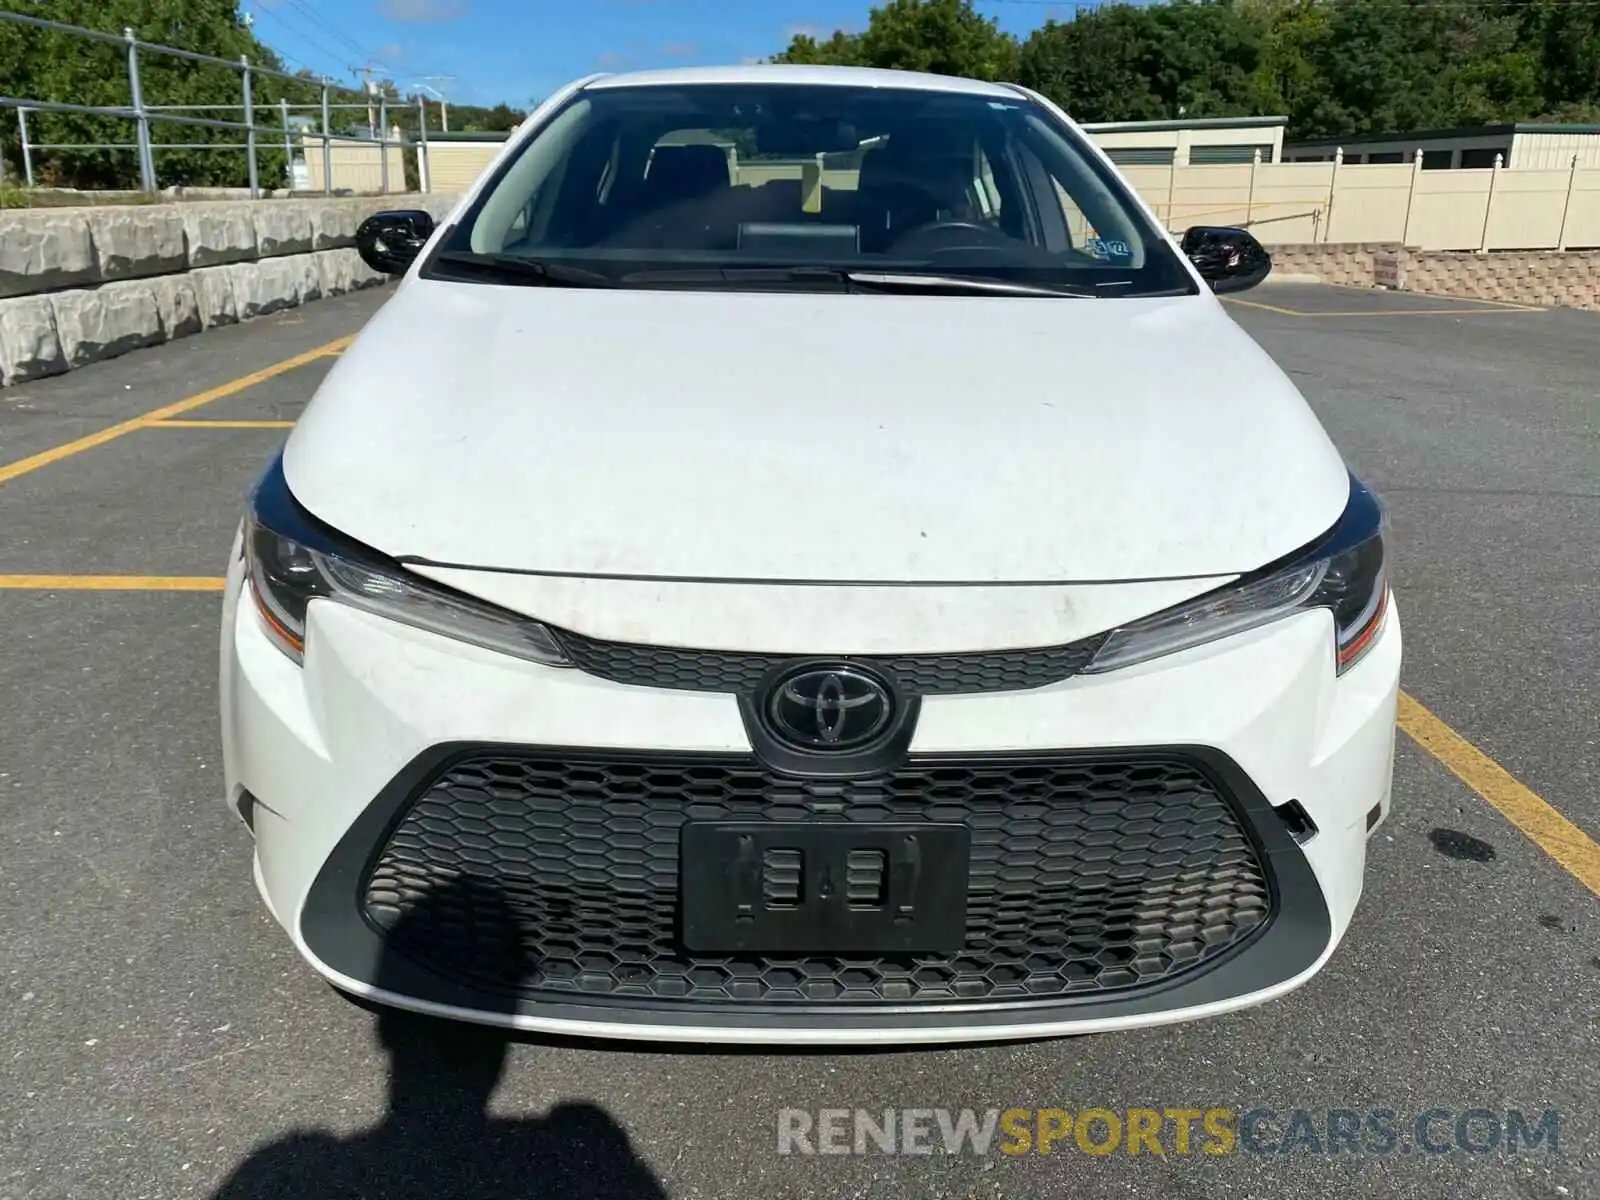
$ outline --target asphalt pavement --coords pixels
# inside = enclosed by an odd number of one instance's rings
[[[1472,760],[1398,739],[1394,814],[1374,839],[1364,899],[1346,941],[1321,976],[1283,1000],[1226,1018],[1156,1030],[1015,1045],[842,1053],[699,1050],[491,1036],[463,1027],[381,1019],[323,986],[264,911],[251,884],[248,833],[222,805],[216,704],[219,575],[246,490],[333,359],[312,352],[356,331],[386,298],[383,291],[341,297],[0,393],[0,948],[0,1197],[57,1198],[399,1196],[948,1197],[1152,1197],[1179,1200],[1295,1196],[1543,1200],[1600,1195],[1600,884],[1584,876],[1582,843],[1600,839],[1600,585],[1600,316],[1301,285],[1266,286],[1238,298],[1229,310],[1296,380],[1352,463],[1389,502],[1409,697],[1514,778],[1496,808],[1464,781]],[[1227,1110],[1267,1111],[1226,1155],[1193,1152],[1089,1154],[1068,1135],[1047,1154],[967,1153],[779,1153],[783,1110],[936,1110],[1030,1110]],[[1485,1116],[1458,1139],[1455,1118],[1468,1111],[1557,1118],[1555,1145],[1486,1148]],[[1329,1110],[1390,1114],[1401,1135],[1390,1153],[1330,1136]],[[150,412],[220,391],[167,420],[82,444]],[[1436,1152],[1416,1142],[1414,1117],[1432,1111]],[[1535,838],[1576,846],[1564,867]]]

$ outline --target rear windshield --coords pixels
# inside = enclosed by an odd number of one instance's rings
[[[860,271],[915,271],[1061,287],[1105,297],[1193,292],[1192,281],[1115,173],[1094,158],[1080,137],[1031,100],[894,88],[781,84],[606,86],[579,92],[507,157],[441,249],[518,257],[582,268],[625,283],[666,271],[707,286],[742,286],[737,269],[718,277],[715,268],[836,268]],[[429,273],[449,272],[436,258]]]

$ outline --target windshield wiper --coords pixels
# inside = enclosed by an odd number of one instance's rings
[[[861,288],[877,292],[911,292],[936,295],[964,295],[977,294],[1082,299],[1096,299],[1094,292],[1024,283],[990,277],[941,275],[910,272],[872,272],[846,270],[838,272],[843,279]]]
[[[821,282],[842,285],[847,290],[914,293],[932,295],[997,295],[1083,299],[1097,298],[1092,292],[1009,281],[992,277],[943,275],[895,271],[873,271],[818,265],[799,264],[787,266],[733,266],[712,268],[654,269],[627,274],[619,282],[664,285],[792,283]]]
[[[471,270],[500,280],[549,286],[605,288],[616,286],[614,279],[608,275],[573,266],[512,255],[461,251],[441,251],[434,260],[441,265]]]

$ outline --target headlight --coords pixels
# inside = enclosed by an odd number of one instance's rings
[[[1337,673],[1342,674],[1361,659],[1373,643],[1385,615],[1388,587],[1383,537],[1384,513],[1376,496],[1352,474],[1350,500],[1336,527],[1310,550],[1191,601],[1112,630],[1086,671],[1106,672],[1216,640],[1309,609],[1326,608],[1332,613],[1336,632],[1334,652]]]
[[[303,510],[288,491],[280,459],[274,461],[254,491],[245,523],[244,544],[251,593],[270,639],[297,663],[303,660],[307,607],[313,599],[327,599],[464,642],[547,665],[567,665],[567,659],[548,630],[540,624],[416,578],[382,555],[342,538]]]

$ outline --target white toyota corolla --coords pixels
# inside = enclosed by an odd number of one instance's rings
[[[1340,942],[1361,892],[1367,839],[1388,812],[1401,632],[1387,584],[1381,504],[1350,471],[1292,384],[1214,298],[1262,280],[1268,256],[1244,230],[1193,228],[1177,244],[1079,129],[1044,98],[1013,86],[889,72],[765,66],[587,78],[543,103],[444,222],[413,211],[377,215],[358,235],[366,260],[404,280],[327,377],[252,497],[229,568],[220,667],[228,798],[253,831],[258,889],[307,961],[341,990],[391,1005],[528,1029],[663,1040],[873,1043],[1005,1038],[1119,1029],[1219,1014],[1280,996],[1316,974]]]

